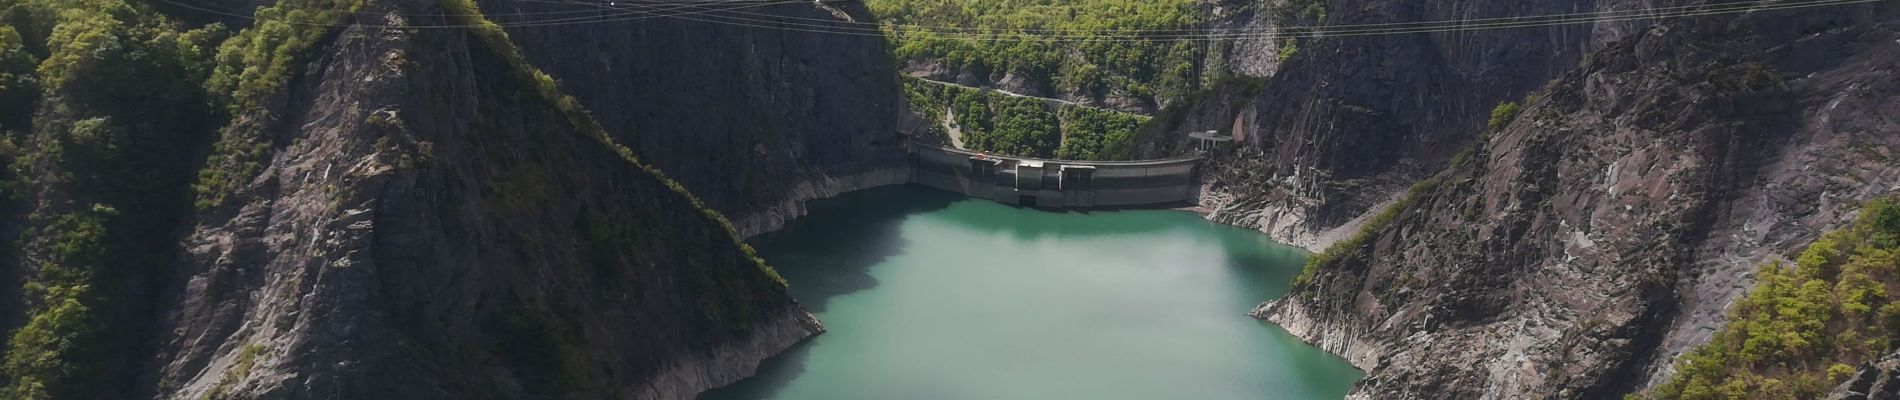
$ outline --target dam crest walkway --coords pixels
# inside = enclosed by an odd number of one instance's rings
[[[1197,169],[1203,158],[1197,156],[1153,160],[1115,161],[1058,160],[994,155],[911,141],[910,148],[915,163],[911,182],[1008,204],[1055,208],[1102,208],[1152,206],[1194,202],[1198,192]]]

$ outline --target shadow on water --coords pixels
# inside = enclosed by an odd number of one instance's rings
[[[831,298],[872,288],[877,282],[868,271],[871,267],[901,253],[910,243],[900,235],[901,225],[908,216],[940,210],[962,199],[953,194],[904,186],[892,186],[851,193],[835,198],[811,203],[810,217],[795,220],[782,230],[757,237],[751,241],[763,258],[777,269],[791,284],[790,292],[806,309],[821,314]]]
[[[1302,249],[1274,242],[1258,232],[1234,227],[1222,226],[1221,248],[1229,250],[1228,271],[1235,276],[1234,282],[1246,293],[1256,294],[1261,302],[1283,296],[1290,288],[1292,280],[1301,272],[1309,254]]]
[[[1136,212],[1130,211],[1147,211],[1168,210],[1164,208],[1140,208],[1118,209],[1099,208],[1085,209],[1058,209],[999,204],[982,199],[960,206],[969,208],[958,211],[971,214],[987,214],[993,217],[959,218],[949,219],[945,221],[981,231],[1000,232],[1019,240],[1024,240],[1055,236],[1109,236],[1147,233],[1169,229],[1173,224],[1167,223],[1179,217],[1168,213]],[[1022,213],[1023,209],[1037,212]],[[1185,214],[1189,211],[1178,211]]]
[[[952,193],[903,185],[865,190],[811,203],[808,217],[794,220],[783,229],[757,237],[751,241],[761,255],[791,283],[790,293],[809,311],[821,315],[832,298],[872,288],[878,283],[869,272],[870,268],[902,252],[910,243],[900,235],[901,225],[907,217],[943,209],[965,198]],[[706,392],[697,398],[704,400],[771,398],[804,372],[813,344],[808,339],[761,363],[757,375],[730,386]],[[870,249],[874,251],[845,251],[851,249]]]

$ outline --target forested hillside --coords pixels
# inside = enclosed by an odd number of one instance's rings
[[[1190,124],[1198,130],[1228,130],[1232,121],[1183,124],[1182,118],[1203,96],[1259,92],[1261,83],[1301,48],[1299,39],[1261,35],[1278,27],[1316,25],[1325,22],[1325,2],[1309,0],[1283,2],[1166,0],[1142,2],[1094,0],[1070,1],[1032,0],[870,0],[871,11],[878,17],[904,73],[917,125],[934,130],[946,114],[953,114],[962,132],[976,136],[961,141],[968,149],[1034,156],[1098,159],[1128,159],[1158,156],[1155,145],[1171,148],[1186,137],[1175,132]],[[1036,121],[992,119],[1019,116],[1029,108],[1008,106],[1025,102],[1004,94],[1051,99],[1048,114],[1061,114],[1060,143],[1050,144]],[[1128,121],[1145,120],[1160,115],[1165,126],[1143,129],[1121,129]],[[978,101],[989,103],[996,112],[961,113],[951,107],[968,108]],[[954,86],[995,90],[956,96]],[[929,137],[943,137],[945,132],[930,132]],[[1145,131],[1137,141],[1135,131]],[[1069,123],[1072,115],[1081,121]]]
[[[921,137],[942,137],[947,143],[935,143],[942,145],[959,144],[965,149],[1028,157],[1080,160],[1107,160],[1128,159],[1133,155],[1129,147],[1133,133],[1149,118],[1139,115],[1036,98],[1006,95],[987,90],[924,82],[908,77],[905,84],[907,100],[913,112],[921,117],[924,130],[934,131]]]
[[[1759,267],[1756,286],[1729,310],[1728,323],[1707,342],[1679,358],[1676,375],[1667,383],[1638,398],[1657,399],[1808,399],[1819,398],[1839,383],[1857,374],[1860,366],[1877,361],[1891,351],[1900,337],[1900,305],[1890,294],[1900,293],[1900,206],[1885,197],[1869,203],[1850,227],[1827,234],[1809,245],[1791,265],[1776,261]]]
[[[217,66],[218,44],[228,33],[219,25],[193,29],[143,6],[116,0],[50,1],[0,1],[0,132],[6,132],[0,156],[8,159],[4,224],[7,261],[6,296],[0,303],[10,335],[0,370],[7,383],[0,396],[11,399],[111,398],[135,373],[124,353],[138,350],[150,329],[151,297],[176,253],[177,230],[191,211],[191,186],[199,145],[206,144],[222,115],[201,85],[209,78],[227,82],[265,82],[279,76],[260,70],[243,77]],[[236,63],[242,52],[223,58]],[[242,105],[217,101],[239,111]]]
[[[1116,0],[972,0],[869,0],[872,12],[881,18],[894,43],[896,55],[911,75],[954,81],[975,86],[995,86],[1039,97],[1061,97],[1100,104],[1127,111],[1151,111],[1160,103],[1185,95],[1198,84],[1199,65],[1197,43],[1189,41],[1093,41],[1051,40],[1081,38],[1106,33],[1150,32],[1162,36],[1200,27],[1204,12],[1198,2],[1187,0],[1126,1]]]

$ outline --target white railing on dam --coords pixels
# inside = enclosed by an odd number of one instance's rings
[[[912,182],[1009,204],[1021,204],[1048,207],[1118,207],[1147,206],[1194,202],[1197,191],[1195,172],[1201,159],[1197,157],[1132,161],[1097,161],[1055,160],[991,155],[922,143],[912,143],[911,147],[915,160]]]

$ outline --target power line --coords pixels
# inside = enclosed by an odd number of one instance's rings
[[[952,39],[976,41],[1101,42],[1211,41],[1245,39],[1269,39],[1455,32],[1569,25],[1782,10],[1879,2],[1888,0],[1802,0],[1773,4],[1738,2],[1718,4],[1471,19],[1259,28],[1255,29],[1167,30],[1131,30],[1085,34],[1035,34],[1028,31],[1006,32],[963,32],[974,28],[872,23],[786,16],[739,11],[743,9],[812,2],[808,0],[767,1],[724,0],[674,1],[614,1],[603,4],[571,1],[521,0],[528,2],[595,7],[597,10],[561,11],[557,13],[611,11],[599,15],[553,19],[494,22],[505,27],[554,26],[666,18],[742,27],[813,33],[859,36],[930,34]],[[186,4],[176,0],[161,0],[198,10],[237,17],[257,19],[251,16]],[[467,24],[403,25],[412,28],[468,28]],[[342,26],[347,24],[327,24],[279,19],[286,23],[309,25]],[[479,16],[458,14],[416,14],[410,16]],[[825,24],[791,22],[786,20],[821,21]],[[1081,31],[1051,30],[1047,32],[1087,32]],[[380,25],[356,24],[371,27],[394,27]],[[545,15],[541,13],[519,13],[523,15]]]
[[[980,33],[938,32],[893,32],[897,34],[929,33],[952,39],[983,41],[1009,40],[1059,42],[1184,41],[1205,40],[1265,39],[1451,32],[1566,25],[1712,15],[1760,11],[1769,11],[1876,2],[1887,0],[1805,0],[1759,6],[1748,3],[1726,3],[1721,5],[1681,7],[1463,20],[1446,20],[1417,22],[1270,28],[1258,30],[1235,30],[1230,33],[1154,35],[1040,35],[1002,32]],[[765,20],[709,13],[695,17],[673,17],[677,19],[727,25],[789,31],[862,36],[881,36],[888,33],[876,28],[834,26]],[[524,0],[529,1],[586,5],[567,1]]]
[[[979,33],[991,33],[999,31],[1030,33],[1066,33],[1077,32],[1101,34],[1102,30],[1077,28],[1069,29],[943,26],[865,22],[791,16],[739,11],[726,11],[726,13],[781,19],[821,22],[836,24],[894,28],[898,30],[937,31],[973,31]],[[1433,24],[1449,21],[1474,22],[1539,19],[1592,15],[1609,15],[1631,13],[1654,13],[1733,5],[1751,5],[1754,1],[1740,1],[1716,4],[1704,4],[1668,7],[1648,8],[1524,16],[1493,17],[1472,19],[1379,23],[1322,25],[1326,28],[1339,28]],[[1183,33],[1224,32],[1232,33],[1265,31],[1277,29],[1270,27],[1260,28],[1206,28],[1184,29],[1114,29],[1113,33]],[[594,4],[574,1],[550,1],[542,0],[535,2],[594,6]],[[1308,27],[1292,27],[1284,29],[1299,29]]]
[[[777,5],[809,3],[809,0],[758,1],[754,0],[714,0],[710,1],[686,1],[695,5],[679,8],[697,7],[701,4],[745,4],[716,9],[704,9],[675,13],[650,13],[639,11],[625,11],[614,13],[604,13],[591,16],[532,21],[492,22],[503,27],[567,25],[641,20],[645,19],[709,13],[725,10],[752,8]],[[485,26],[480,24],[406,24],[398,25],[357,23],[353,24],[328,23],[294,20],[286,18],[261,18],[235,11],[192,4],[177,0],[159,0],[167,3],[207,13],[244,19],[286,23],[291,25],[339,28],[354,26],[374,28],[464,29]],[[389,14],[411,17],[486,17],[482,14],[416,14],[360,12],[360,14],[380,15]],[[602,13],[599,9],[575,10],[575,13]]]
[[[1484,19],[1303,27],[1287,27],[1225,33],[1181,35],[1041,35],[1003,32],[971,33],[922,31],[952,39],[979,40],[1007,40],[1065,42],[1117,41],[1167,41],[1294,38],[1329,36],[1358,36],[1378,34],[1425,33],[1565,25],[1707,15],[1739,12],[1760,11],[1872,2],[1882,0],[1809,0],[1797,2],[1762,6],[1740,3],[1688,8],[1667,8]],[[680,17],[676,19],[737,26],[804,32],[867,36],[880,36],[887,33],[876,28],[847,27],[765,20],[709,13],[698,18]],[[522,0],[539,2],[588,5],[569,1]],[[921,32],[895,32],[899,34],[916,34]],[[1347,26],[1361,27],[1353,29],[1338,29]],[[1471,23],[1484,20],[1499,22]]]

